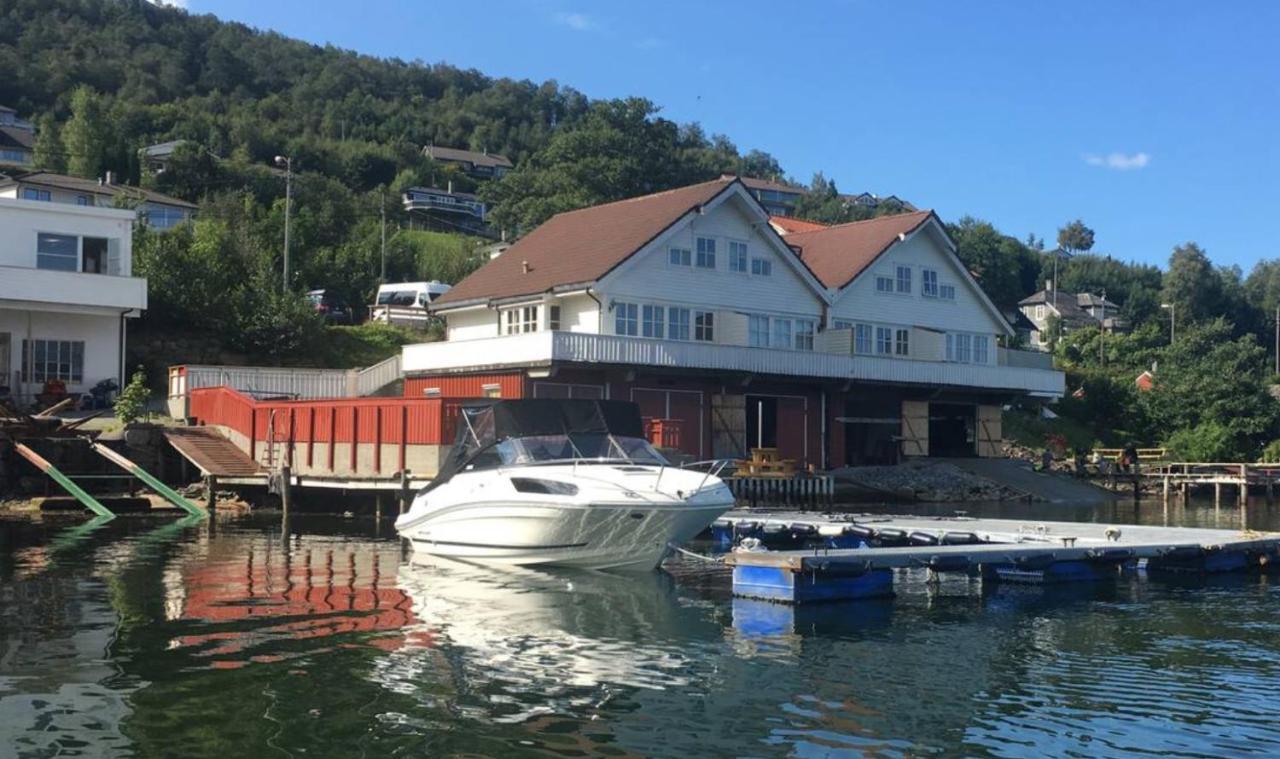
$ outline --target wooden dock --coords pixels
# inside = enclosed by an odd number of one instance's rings
[[[931,579],[939,573],[957,572],[981,576],[984,581],[1042,583],[1115,579],[1123,569],[1145,568],[1149,572],[1228,572],[1262,567],[1280,560],[1280,534],[1191,528],[983,519],[874,516],[820,517],[811,514],[730,512],[716,524],[718,530],[731,530],[737,538],[768,534],[771,526],[783,525],[797,534],[814,536],[808,547],[796,550],[734,550],[724,560],[734,570],[733,591],[738,596],[787,603],[891,596],[894,570],[925,569]],[[858,536],[861,548],[829,548],[837,537]]]
[[[1276,489],[1280,482],[1280,463],[1161,462],[1144,460],[1135,471],[1089,475],[1092,480],[1105,484],[1113,490],[1126,490],[1132,487],[1136,497],[1142,489],[1158,491],[1162,499],[1168,500],[1174,497],[1188,498],[1194,491],[1212,488],[1216,505],[1222,503],[1224,492],[1229,492],[1237,502],[1243,504],[1251,491],[1264,492],[1269,499],[1275,497]]]

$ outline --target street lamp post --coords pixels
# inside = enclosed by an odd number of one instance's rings
[[[283,289],[287,292],[290,284],[289,267],[290,243],[289,239],[291,214],[292,157],[275,156],[275,165],[285,168],[286,172],[286,205],[284,235],[283,270]]]
[[[1175,305],[1171,303],[1162,303],[1160,307],[1169,311],[1170,315],[1170,345],[1174,344],[1175,336],[1176,321],[1175,318]]]

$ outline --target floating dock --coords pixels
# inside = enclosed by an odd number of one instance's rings
[[[1210,573],[1252,570],[1280,561],[1280,534],[1208,529],[947,517],[943,518],[787,513],[730,512],[713,526],[713,537],[723,544],[739,546],[723,559],[733,570],[733,592],[740,597],[795,604],[817,601],[891,597],[895,570],[923,569],[933,578],[937,573],[958,572],[995,582],[1046,583],[1110,580],[1125,570],[1143,567],[1150,572]],[[741,548],[747,538],[757,545],[756,551]],[[771,544],[782,550],[767,550]]]

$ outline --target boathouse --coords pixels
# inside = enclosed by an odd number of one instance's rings
[[[661,428],[666,442],[697,458],[743,456],[750,447],[777,448],[780,455],[814,467],[894,462],[905,456],[999,456],[1001,406],[1021,396],[1059,397],[1065,380],[1044,354],[1006,348],[1013,330],[957,257],[955,246],[936,213],[923,211],[786,234],[738,179],[728,178],[560,214],[545,222],[433,303],[433,310],[447,321],[446,341],[405,346],[402,357],[407,397],[577,397],[631,399]]]

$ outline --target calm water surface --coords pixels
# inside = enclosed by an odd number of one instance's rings
[[[295,517],[284,538],[278,518],[264,515],[209,524],[125,517],[96,529],[74,520],[0,524],[0,756],[574,756],[1111,755],[1225,756],[1280,755],[1280,576],[1250,575],[1170,582],[1137,575],[1114,584],[1044,589],[987,586],[958,577],[931,588],[914,576],[898,581],[895,601],[791,609],[730,598],[726,574],[694,562],[635,578],[579,573],[496,574],[463,567],[411,564],[385,522]],[[1280,529],[1280,506],[1222,507],[1145,505],[1090,508],[993,506],[969,511],[986,515]]]

